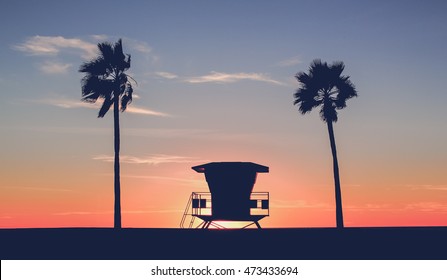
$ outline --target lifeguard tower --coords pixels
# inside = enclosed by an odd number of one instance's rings
[[[218,228],[225,228],[218,222],[225,221],[229,221],[248,222],[243,228],[254,224],[260,229],[259,220],[269,215],[269,192],[252,192],[254,185],[256,181],[257,173],[269,173],[269,167],[249,162],[213,162],[206,164],[192,167],[192,169],[199,173],[204,173],[210,192],[193,192],[190,197],[180,224],[180,228],[199,228],[206,229],[212,226]],[[195,226],[195,217],[203,221],[197,226]],[[188,216],[192,216],[188,223],[186,221]]]

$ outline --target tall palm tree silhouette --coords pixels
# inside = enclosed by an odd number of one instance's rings
[[[317,58],[311,63],[308,74],[300,72],[295,76],[300,83],[300,87],[294,95],[294,105],[298,105],[299,112],[303,114],[307,113],[317,107],[321,107],[320,112],[321,119],[327,124],[333,160],[333,167],[335,188],[336,210],[336,222],[337,228],[344,228],[343,218],[341,189],[334,132],[332,123],[338,121],[337,110],[345,108],[347,99],[358,96],[355,87],[349,79],[349,76],[341,76],[345,66],[343,62],[334,62],[331,66]]]
[[[130,77],[124,72],[130,68],[130,62],[131,58],[129,54],[123,55],[122,40],[120,39],[114,44],[106,42],[98,44],[99,52],[99,56],[81,65],[79,71],[86,74],[81,80],[82,86],[82,101],[94,103],[99,99],[103,102],[98,114],[99,118],[103,118],[113,104],[114,120],[114,192],[115,196],[114,205],[114,229],[121,229],[121,214],[120,191],[120,164],[119,160],[120,142],[119,111],[124,112],[132,100],[132,86],[128,79]]]

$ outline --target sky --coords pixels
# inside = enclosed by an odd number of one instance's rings
[[[356,86],[358,97],[349,100],[334,126],[340,169],[345,226],[445,226],[447,222],[447,111],[446,72],[447,58],[447,3],[443,1],[262,1],[21,1],[3,0],[0,12],[0,92],[0,228],[47,227],[113,227],[113,117],[110,112],[103,118],[97,118],[98,106],[81,102],[80,65],[97,55],[97,43],[122,39],[124,52],[132,55],[132,63],[128,73],[139,83],[134,86],[135,100],[121,116],[121,182],[123,227],[178,227],[191,192],[208,192],[204,175],[193,171],[190,167],[210,162],[233,161],[255,162],[269,167],[271,172],[259,174],[253,191],[270,191],[270,216],[260,221],[263,227],[335,227],[335,202],[331,155],[327,127],[320,119],[317,111],[302,116],[293,104],[293,94],[299,86],[294,76],[301,71],[307,71],[312,60],[343,61],[346,66],[344,72]]]

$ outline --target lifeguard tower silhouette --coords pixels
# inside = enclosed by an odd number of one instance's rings
[[[210,192],[193,192],[190,197],[180,224],[180,228],[199,228],[206,229],[212,226],[216,228],[226,228],[218,223],[221,221],[232,221],[245,222],[249,223],[241,228],[245,228],[254,224],[260,229],[259,220],[269,215],[269,192],[251,192],[256,181],[257,173],[269,173],[269,167],[249,162],[213,162],[206,164],[192,167],[192,169],[199,173],[204,173]],[[194,226],[195,218],[203,220],[198,226]],[[192,216],[188,223],[186,221],[188,216]]]

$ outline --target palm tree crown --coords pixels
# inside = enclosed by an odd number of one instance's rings
[[[131,83],[127,80],[129,76],[123,73],[130,68],[131,55],[123,55],[122,42],[120,38],[114,45],[107,42],[99,43],[98,46],[100,52],[98,57],[90,61],[83,63],[80,67],[79,72],[85,73],[82,83],[82,100],[86,102],[95,103],[99,98],[104,100],[97,117],[104,117],[114,102],[114,97],[120,100],[120,107],[121,111],[125,111],[127,107],[132,101],[132,93],[133,91]]]
[[[308,74],[300,72],[295,76],[301,84],[301,86],[294,95],[295,99],[294,104],[299,106],[299,111],[303,114],[310,112],[314,108],[321,106],[320,112],[320,116],[324,122],[336,122],[338,119],[337,110],[345,108],[347,99],[357,96],[356,89],[349,79],[349,76],[343,76],[341,75],[345,67],[343,62],[335,62],[331,65],[328,65],[325,61],[324,63],[317,59],[312,62]]]

